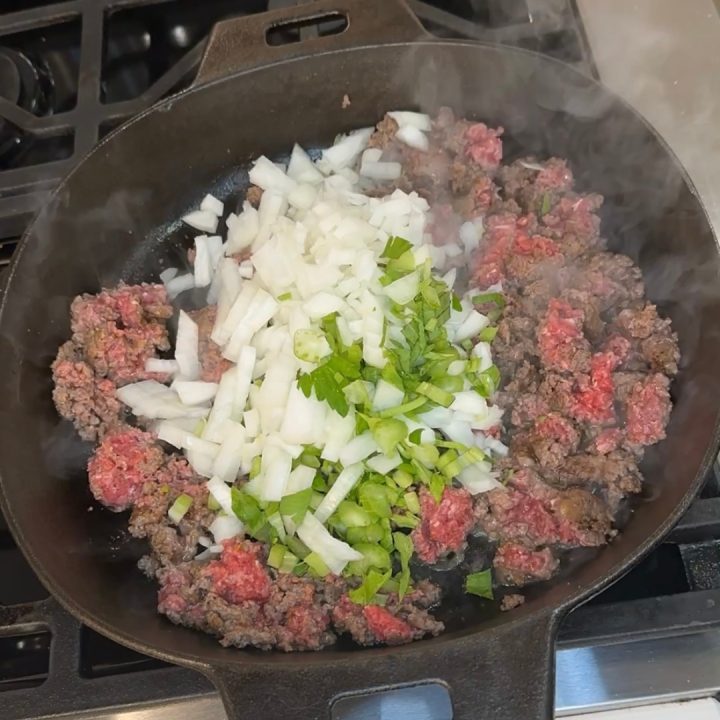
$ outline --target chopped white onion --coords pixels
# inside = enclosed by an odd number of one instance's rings
[[[230,486],[217,476],[213,476],[206,483],[208,491],[213,497],[228,516],[234,516],[232,505],[232,496]]]
[[[429,115],[422,113],[407,111],[392,111],[387,113],[391,117],[397,122],[400,128],[408,126],[412,127],[425,132],[432,130],[432,122]]]
[[[166,285],[169,281],[173,279],[178,273],[178,269],[174,267],[169,267],[159,273],[159,277],[162,283]]]
[[[208,210],[196,210],[182,217],[183,222],[197,230],[207,233],[214,233],[217,228],[219,220],[217,215]]]
[[[178,381],[173,382],[172,387],[177,393],[182,403],[186,405],[200,405],[210,402],[216,395],[218,388],[218,383],[214,383],[201,381]]]
[[[219,217],[223,216],[224,208],[224,204],[218,199],[211,194],[207,194],[201,202],[200,208],[201,210],[210,212]]]
[[[315,511],[315,516],[320,523],[325,523],[329,517],[333,514],[339,505],[351,491],[365,470],[360,462],[354,465],[345,466]]]
[[[260,156],[255,162],[249,173],[249,178],[250,182],[260,187],[265,191],[270,190],[286,195],[295,187],[296,181],[291,178],[281,169],[274,163],[264,156]]]
[[[411,147],[423,151],[427,151],[429,148],[429,141],[426,135],[420,130],[418,128],[411,125],[406,125],[399,128],[396,134],[397,139]]]
[[[195,287],[195,278],[193,274],[189,273],[174,277],[165,284],[167,293],[170,300],[174,299],[181,293]]]
[[[363,559],[363,555],[344,542],[334,538],[316,517],[312,513],[307,513],[297,531],[297,535],[308,548],[318,554],[332,572],[337,575],[341,574],[347,562]]]
[[[188,380],[194,380],[200,376],[201,368],[198,345],[199,339],[199,330],[198,326],[187,313],[181,310],[179,314],[175,351],[175,359],[178,364],[181,375]]]
[[[209,532],[212,533],[216,545],[221,543],[225,540],[231,539],[242,533],[244,529],[243,523],[238,518],[233,515],[225,515],[219,514],[208,527]]]
[[[145,363],[145,371],[150,373],[175,374],[180,370],[176,360],[153,358],[148,358]]]

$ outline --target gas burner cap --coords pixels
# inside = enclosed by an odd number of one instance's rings
[[[0,47],[0,96],[27,111],[40,116],[47,112],[49,107],[48,97],[51,86],[47,72],[36,64],[25,54],[7,47]],[[22,144],[25,134],[21,129],[16,127],[8,121],[0,117],[0,158],[5,159]]]

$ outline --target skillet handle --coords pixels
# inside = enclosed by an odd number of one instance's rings
[[[368,693],[387,691],[420,684],[435,683],[445,687],[450,694],[453,720],[551,720],[553,716],[554,686],[554,645],[560,614],[555,611],[545,611],[540,617],[533,615],[451,641],[438,640],[389,650],[362,651],[334,659],[332,653],[304,654],[294,658],[295,662],[265,662],[259,657],[248,665],[230,664],[205,670],[220,692],[229,720],[252,720],[276,718],[284,720],[352,720],[371,717],[381,720],[414,720],[421,715],[429,720],[448,720],[448,714],[430,715],[427,705],[418,714],[418,705],[410,702],[406,713],[398,701],[363,707],[356,702],[361,695],[367,703]]]
[[[316,0],[308,3],[219,22],[211,32],[194,84],[201,84],[245,70],[305,55],[386,42],[410,41],[430,37],[404,0]],[[346,28],[337,34],[312,37],[288,44],[269,45],[268,31],[305,22],[312,24],[324,19],[330,20],[344,18],[347,24]]]

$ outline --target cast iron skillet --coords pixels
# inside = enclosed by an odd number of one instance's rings
[[[715,240],[702,206],[682,169],[652,127],[605,89],[559,62],[518,50],[464,42],[431,41],[401,1],[323,0],[312,5],[219,24],[213,33],[195,87],[156,106],[108,137],[63,182],[29,229],[16,254],[0,315],[0,463],[2,508],[16,538],[40,578],[65,607],[93,629],[139,651],[201,671],[218,686],[231,717],[300,719],[327,717],[331,698],[361,689],[436,680],[448,685],[456,718],[506,720],[552,717],[553,639],[560,617],[614,580],[657,543],[688,506],[710,464],[717,437],[720,402],[720,265]],[[441,612],[450,629],[441,637],[394,649],[331,649],[313,654],[263,653],[222,648],[208,635],[174,626],[156,613],[155,588],[133,566],[142,549],[118,538],[127,518],[89,507],[84,465],[89,450],[57,416],[52,404],[49,366],[59,346],[69,335],[68,304],[76,294],[125,281],[152,280],[163,264],[178,262],[178,219],[211,187],[222,197],[236,197],[247,177],[241,168],[253,156],[285,153],[296,139],[309,148],[329,143],[337,132],[374,123],[388,109],[418,107],[431,112],[446,103],[460,114],[506,127],[506,153],[533,152],[568,157],[581,187],[605,194],[604,229],[613,247],[631,255],[645,271],[648,293],[672,319],[680,337],[684,365],[673,387],[675,403],[666,441],[649,451],[644,465],[648,489],[623,534],[591,560],[534,592],[524,607],[503,615],[478,604],[446,603]],[[265,30],[288,20],[330,14],[345,15],[349,24],[345,33],[279,48],[266,45]],[[344,93],[353,103],[341,110]]]

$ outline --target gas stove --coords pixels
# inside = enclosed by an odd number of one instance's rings
[[[114,0],[3,0],[0,10],[0,280],[25,225],[61,177],[108,131],[159,99],[190,84],[211,26],[220,19],[295,4],[292,0]],[[696,140],[703,127],[717,127],[715,112],[720,113],[720,68],[711,68],[720,34],[720,16],[711,0],[650,0],[593,2],[589,0],[411,0],[410,5],[428,30],[437,35],[506,43],[549,53],[606,82],[642,110],[655,123],[688,168],[720,230],[720,174]],[[702,494],[665,542],[622,580],[569,616],[562,626],[556,654],[558,715],[717,696],[720,691],[720,466],[707,479]],[[73,619],[46,592],[23,559],[0,516],[0,703],[4,720],[49,717],[148,720],[182,717],[191,720],[219,720],[225,717],[217,693],[203,676],[121,648]],[[333,720],[359,720],[363,718],[451,718],[446,691],[429,686],[392,696],[369,694],[332,707]],[[670,71],[658,72],[659,60],[668,61]]]

